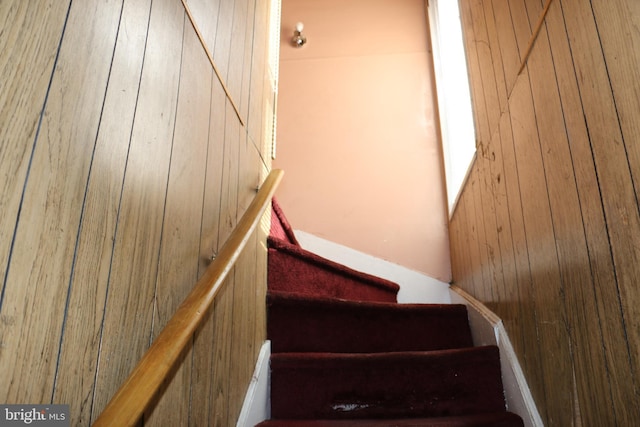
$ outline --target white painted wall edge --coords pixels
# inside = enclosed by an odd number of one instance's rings
[[[300,230],[294,230],[296,237],[303,248],[320,256],[358,271],[373,275],[396,283],[401,287],[397,297],[399,303],[423,303],[446,304],[450,303],[449,284],[410,269],[321,238]]]
[[[451,286],[451,303],[465,304],[468,309],[468,314],[474,345],[497,345],[500,352],[501,367],[503,384],[507,406],[508,410],[522,417],[525,427],[540,427],[544,426],[517,358],[504,327],[502,320],[493,313],[483,304],[461,289],[455,286]]]
[[[269,363],[270,359],[271,351],[270,341],[265,341],[263,344],[259,353],[252,379],[249,385],[236,427],[253,427],[257,424],[270,418],[270,367]]]

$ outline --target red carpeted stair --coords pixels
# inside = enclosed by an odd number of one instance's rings
[[[283,212],[274,200],[268,263],[268,336],[272,344],[271,371],[271,420],[260,423],[259,427],[361,427],[365,426],[434,427],[524,426],[520,417],[506,411],[497,346],[473,347],[465,305],[397,304],[396,297],[399,288],[397,284],[359,272],[320,257],[301,248]]]

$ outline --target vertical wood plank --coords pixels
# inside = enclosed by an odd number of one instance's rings
[[[233,366],[231,358],[231,336],[233,305],[233,299],[235,280],[235,268],[228,276],[222,289],[217,296],[213,309],[213,322],[215,326],[214,339],[210,350],[213,354],[213,374],[211,378],[211,390],[209,396],[211,400],[208,425],[220,427],[228,425],[229,413],[229,400],[231,395],[229,373]]]
[[[247,0],[247,9],[245,29],[245,37],[242,76],[241,88],[238,103],[241,116],[245,118],[245,125],[248,120],[249,112],[250,91],[251,77],[254,68],[253,63],[254,49],[256,42],[255,38],[256,20],[260,18],[256,14],[256,0]]]
[[[473,27],[474,40],[476,44],[476,49],[478,57],[479,69],[484,93],[487,124],[487,133],[481,133],[482,143],[488,143],[497,126],[501,112],[496,80],[496,73],[494,69],[495,65],[493,61],[492,50],[487,32],[487,28],[482,0],[469,0],[471,11],[471,16]],[[499,50],[497,46],[495,48]]]
[[[557,289],[553,284],[561,283],[555,239],[542,157],[535,120],[535,112],[528,78],[520,78],[516,84],[511,99],[511,116],[519,178],[524,220],[537,316],[539,337],[542,347],[549,350],[553,349],[553,354],[547,354],[542,360],[544,391],[537,389],[536,398],[540,400],[544,396],[553,397],[555,403],[546,407],[546,419],[549,424],[566,425],[571,424],[572,414],[564,409],[573,406],[572,363],[571,359],[565,314],[558,304],[563,304],[561,288]]]
[[[211,88],[211,69],[209,61],[202,48],[198,37],[185,16],[183,52],[178,102],[165,209],[154,307],[153,338],[157,336],[195,284],[198,278],[201,228],[209,127],[209,108]],[[190,350],[148,419],[145,416],[145,425],[180,425],[188,418],[190,406],[191,356]]]
[[[52,81],[40,131],[35,146],[30,174],[24,190],[24,198],[6,279],[2,309],[1,337],[2,343],[0,379],[2,401],[19,403],[30,402],[49,402],[51,398],[57,358],[65,313],[65,307],[86,182],[93,151],[113,50],[121,6],[121,2],[114,1],[97,4],[74,4],[70,11],[63,42]]]
[[[226,82],[232,99],[238,104],[241,98],[241,88],[243,77],[243,69],[245,54],[245,48],[246,32],[248,13],[248,0],[235,0],[233,12],[233,20],[231,30],[232,35],[231,39],[229,57],[229,65],[226,71]]]
[[[502,148],[502,138],[500,126],[507,115],[503,114],[498,126],[485,155],[487,159],[488,168],[484,167],[485,180],[489,181],[490,196],[493,204],[492,208],[494,213],[493,223],[494,231],[494,243],[496,247],[497,258],[494,262],[499,268],[499,275],[493,286],[497,288],[499,292],[498,308],[495,313],[504,321],[507,328],[513,328],[515,323],[520,321],[519,304],[520,299],[517,284],[517,276],[514,259],[514,253],[509,212],[509,206],[505,183],[505,174],[503,169]],[[522,346],[518,338],[512,341],[516,350],[522,350]]]
[[[267,147],[271,146],[264,143],[264,119],[265,97],[267,93],[265,87],[269,75],[268,66],[268,53],[269,31],[268,25],[269,19],[269,13],[268,2],[264,2],[256,1],[254,38],[253,45],[251,78],[249,92],[249,110],[247,118],[247,127],[250,139],[259,150],[262,158],[270,158],[271,154]]]
[[[636,142],[640,137],[640,124],[637,119],[640,109],[640,98],[638,94],[640,87],[640,35],[637,30],[637,26],[640,21],[640,4],[632,0],[616,0],[607,5],[598,2],[590,1],[612,91],[613,91],[615,104],[627,154],[636,194],[636,199],[640,199],[640,148]],[[637,306],[637,296],[632,303],[627,304],[631,307]],[[638,341],[636,335],[633,340]]]
[[[484,250],[486,251],[486,264],[488,276],[485,285],[490,284],[490,293],[485,301],[489,307],[496,311],[499,303],[503,299],[504,281],[502,266],[502,259],[498,237],[498,227],[496,223],[495,200],[495,196],[493,190],[493,179],[491,175],[490,163],[495,159],[495,155],[492,156],[493,149],[492,144],[493,137],[478,147],[478,156],[476,162],[478,168],[479,194],[480,208],[482,211],[482,223],[481,228],[484,228],[483,241]]]
[[[69,6],[69,1],[61,1],[51,2],[50,7],[43,7],[39,2],[3,1],[0,5],[0,26],[4,29],[0,33],[0,112],[0,181],[0,219],[0,281],[0,309],[3,302],[7,265],[30,158],[40,118],[50,81]],[[1,322],[11,321],[2,317]],[[0,343],[4,339],[0,336]]]
[[[187,4],[202,35],[206,44],[212,53],[214,48],[219,17],[220,1],[222,0],[188,0]]]
[[[595,2],[591,2],[611,86],[628,162],[636,197],[635,208],[640,210],[640,148],[637,142],[640,136],[640,125],[637,118],[640,113],[640,102],[638,95],[640,88],[639,78],[640,68],[640,38],[637,31],[637,24],[640,19],[640,8],[638,2],[623,0],[612,2],[609,8]],[[633,372],[633,388],[636,393],[632,394],[630,381],[623,381],[628,384],[626,388],[627,396],[634,396],[636,405],[640,400],[640,293],[632,280],[638,272],[637,262],[640,257],[638,245],[637,222],[635,217],[631,222],[633,226],[629,228],[629,232],[634,233],[636,245],[626,253],[617,249],[616,271],[619,278],[620,303],[624,312],[625,331],[627,335],[629,353]],[[626,413],[617,422],[633,422],[633,415]],[[626,368],[621,372],[615,376],[620,379],[625,378]],[[628,206],[629,216],[634,217],[633,208]],[[626,361],[620,361],[622,366],[626,366]],[[617,408],[619,414],[623,412],[622,408]],[[619,244],[628,244],[628,240]],[[611,383],[616,383],[614,378]]]
[[[68,310],[60,352],[57,378],[53,394],[53,402],[70,404],[71,425],[89,425],[94,382],[99,349],[99,340],[110,269],[112,251],[125,167],[134,116],[144,52],[150,8],[150,1],[128,1],[124,4],[101,121],[89,178],[70,290]]]
[[[491,290],[484,284],[489,282],[488,268],[486,265],[486,248],[484,245],[484,225],[479,197],[479,188],[477,158],[469,177],[469,182],[473,190],[469,202],[467,216],[472,219],[473,226],[470,234],[469,239],[473,269],[473,275],[476,294],[478,298],[484,301],[491,301]]]
[[[609,291],[600,290],[600,295],[612,295],[604,299],[609,307],[616,306],[615,295],[609,292],[619,292],[618,303],[623,310],[622,319],[627,342],[626,347],[618,346],[618,352],[627,352],[633,374],[632,382],[622,381],[628,393],[633,389],[634,400],[638,402],[638,354],[640,346],[636,279],[640,273],[640,251],[637,244],[640,233],[640,218],[638,214],[638,204],[629,162],[629,153],[624,144],[624,137],[620,126],[618,109],[612,92],[606,63],[602,49],[588,49],[584,52],[585,46],[600,46],[600,37],[592,10],[575,1],[561,1],[574,65],[576,69],[577,80],[600,189],[617,283],[617,289]],[[617,415],[624,420],[634,416],[615,403]],[[618,378],[622,373],[616,369],[612,372]],[[621,369],[628,364],[621,360]],[[606,313],[607,320],[611,313]],[[610,283],[605,286],[615,286]]]
[[[492,0],[493,10],[494,14],[499,46],[501,53],[502,64],[504,75],[507,95],[510,95],[516,80],[521,61],[520,58],[516,39],[514,31],[514,26],[509,7],[510,0]]]
[[[201,227],[200,248],[200,259],[199,278],[203,274],[210,260],[214,258],[221,245],[219,238],[220,205],[222,186],[222,170],[224,146],[224,133],[226,96],[216,77],[212,74],[212,90],[210,94],[209,127],[206,177],[202,209],[203,213]],[[208,319],[196,334],[193,353],[192,392],[192,406],[191,420],[197,425],[206,425],[213,410],[210,406],[212,402],[211,395],[214,374],[213,370],[216,353],[220,351],[219,346],[214,344],[217,336],[216,331],[221,321],[214,307]]]
[[[499,107],[498,113],[500,116],[507,107],[507,87],[503,63],[502,52],[498,35],[498,31],[492,1],[485,1],[482,3],[484,11],[484,18],[486,25],[487,38],[492,60],[496,90]],[[496,123],[492,130],[492,137],[496,133],[498,127]]]
[[[231,354],[232,368],[229,374],[229,407],[227,425],[235,425],[240,412],[243,400],[253,372],[253,368],[257,355],[255,343],[255,320],[254,315],[256,274],[255,267],[255,232],[248,242],[237,263],[236,274],[236,280],[233,298],[233,307],[231,337]]]
[[[267,322],[266,307],[267,277],[267,265],[268,257],[267,238],[270,228],[271,208],[267,210],[256,230],[257,237],[256,240],[256,275],[255,298],[255,336],[254,341],[256,344],[256,351],[259,352],[263,342],[267,339],[266,326]]]
[[[576,268],[576,264],[589,266],[589,259],[583,227],[575,226],[583,223],[572,158],[569,148],[564,117],[573,111],[562,112],[555,71],[545,25],[539,34],[536,42],[539,48],[528,58],[533,97],[548,188],[548,194],[556,240],[565,306],[558,308],[565,312],[571,339],[571,344],[578,394],[576,403],[579,407],[577,412],[587,419],[601,425],[611,424],[612,420],[606,414],[611,413],[610,386],[605,369],[593,370],[593,366],[605,367],[599,318],[593,314],[597,313],[591,271],[585,268]],[[538,0],[526,2],[531,24],[535,23],[542,12],[542,3]],[[560,6],[556,4],[550,7],[556,11]],[[593,390],[603,390],[594,394]]]
[[[478,44],[475,37],[472,13],[472,2],[460,0],[460,15],[463,27],[467,29],[463,34],[466,55],[469,72],[470,87],[474,106],[473,110],[475,126],[476,146],[479,142],[488,140],[490,133],[488,122],[483,84],[479,61]]]
[[[183,9],[181,3],[171,0],[155,0],[152,5],[147,44],[139,98],[132,135],[131,146],[127,164],[117,231],[101,341],[101,351],[96,382],[92,418],[96,417],[135,365],[149,345],[162,224],[177,100],[180,64],[176,59],[182,57]]]
[[[220,0],[220,4],[218,16],[218,22],[216,30],[216,37],[212,52],[213,58],[223,78],[228,76],[229,60],[231,47],[234,10],[235,4],[235,0]]]
[[[536,306],[530,267],[520,188],[520,183],[515,153],[514,141],[511,120],[511,113],[501,116],[500,129],[501,153],[504,172],[504,181],[507,201],[510,228],[513,245],[513,252],[516,276],[515,280],[518,290],[520,319],[519,323],[525,352],[517,354],[523,364],[530,387],[539,389],[543,385],[540,344],[538,338]],[[539,405],[544,403],[544,397],[537,396]]]

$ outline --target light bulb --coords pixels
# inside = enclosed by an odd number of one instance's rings
[[[297,30],[300,34],[303,31],[304,25],[302,22],[297,22],[295,26],[296,32]]]

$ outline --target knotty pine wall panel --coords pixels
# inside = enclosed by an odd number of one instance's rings
[[[0,7],[3,31],[0,35],[0,137],[0,214],[0,258],[2,285],[0,300],[0,401],[10,403],[69,403],[72,425],[90,425],[224,243],[271,166],[264,154],[267,93],[268,2],[249,0],[206,2],[194,0],[194,14],[209,46],[232,83],[234,102],[242,107],[243,120],[253,123],[251,131],[239,121],[179,0],[112,0],[90,5],[80,2],[5,2]],[[266,232],[261,229],[253,236],[215,304],[171,380],[144,417],[150,423],[234,425],[261,344],[265,338]]]
[[[633,425],[634,410],[640,405],[637,371],[640,349],[637,277],[640,260],[640,214],[637,196],[638,163],[638,117],[640,113],[637,45],[639,36],[630,30],[639,10],[632,1],[616,0],[603,6],[572,0],[554,0],[522,74],[516,73],[545,0],[460,0],[477,135],[477,157],[451,222],[453,281],[480,298],[503,318],[546,425]]]

